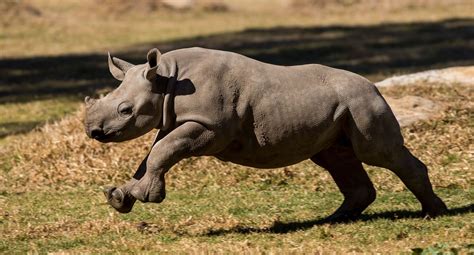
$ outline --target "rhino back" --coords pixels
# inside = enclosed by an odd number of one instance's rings
[[[358,75],[320,65],[280,66],[263,63],[234,53],[196,48],[175,51],[173,56],[178,64],[179,72],[178,78],[177,93],[175,100],[175,110],[178,123],[191,120],[199,122],[218,133],[218,142],[221,150],[215,155],[221,159],[256,167],[276,167],[296,163],[312,156],[332,143],[338,136],[342,128],[344,116],[348,111],[349,96],[344,94],[356,86],[367,86],[367,82]],[[185,87],[183,82],[191,82],[195,89],[193,94],[180,93],[179,90]]]

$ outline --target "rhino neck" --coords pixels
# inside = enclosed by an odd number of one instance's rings
[[[158,65],[157,74],[161,77],[169,78],[178,76],[177,75],[177,65],[176,61],[172,58],[168,57],[167,54],[164,54],[160,60],[159,64]]]
[[[157,128],[161,130],[166,131],[172,128],[174,124],[175,120],[175,114],[173,109],[174,99],[173,101],[174,95],[176,80],[178,70],[177,65],[175,61],[171,61],[167,58],[163,58],[160,62],[159,67],[157,70],[158,78],[158,87],[159,91],[163,96],[162,117],[159,125]]]

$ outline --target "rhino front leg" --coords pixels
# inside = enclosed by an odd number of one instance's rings
[[[155,144],[151,150],[146,160],[145,167],[145,172],[142,178],[132,185],[127,187],[131,195],[142,202],[151,202],[160,203],[166,197],[165,186],[165,173],[176,163],[182,159],[193,156],[209,155],[216,151],[219,145],[215,138],[215,132],[196,122],[186,122],[172,131]]]
[[[134,197],[128,192],[129,188],[128,189],[126,185],[123,186],[118,188],[114,187],[109,187],[104,190],[104,193],[106,197],[108,203],[119,212],[122,213],[127,213],[131,211],[136,200],[136,198]]]
[[[119,187],[108,187],[104,190],[104,194],[109,204],[120,213],[127,213],[131,211],[135,202],[136,202],[136,197],[132,196],[130,192],[133,187],[144,175],[146,171],[146,166],[149,155],[147,155],[138,168],[134,175],[132,179],[125,184]],[[157,134],[154,140],[152,147],[160,140],[165,137],[167,133],[160,130]]]

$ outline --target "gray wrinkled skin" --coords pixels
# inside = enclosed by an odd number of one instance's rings
[[[155,48],[147,54],[147,64],[133,65],[122,60],[109,57],[109,69],[115,78],[122,81],[119,87],[106,96],[98,100],[86,97],[85,128],[88,136],[102,142],[119,142],[139,137],[155,128],[159,130],[151,149],[130,181],[117,188],[110,188],[105,191],[109,204],[120,212],[129,212],[136,200],[159,203],[165,198],[165,173],[180,160],[192,156],[210,155],[225,161],[258,168],[271,168],[287,166],[308,159],[328,170],[344,196],[344,202],[328,220],[341,221],[357,218],[374,200],[376,195],[373,185],[362,166],[362,162],[386,168],[394,172],[414,194],[421,203],[424,215],[435,216],[444,213],[447,209],[443,202],[434,193],[428,177],[426,166],[409,152],[404,143],[399,126],[390,108],[374,85],[359,75],[321,65],[279,66],[263,63],[235,53],[198,48],[188,48],[169,52],[163,55]]]

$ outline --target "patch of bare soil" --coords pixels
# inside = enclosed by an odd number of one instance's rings
[[[121,0],[96,0],[99,5],[109,14],[118,14],[120,15],[126,13],[135,12],[148,13],[156,11],[160,9],[164,9],[172,11],[186,11],[200,9],[210,12],[224,12],[229,10],[228,5],[224,3],[217,0],[210,0],[148,0],[135,1]]]
[[[376,83],[376,86],[380,88],[382,87],[403,86],[409,86],[415,84],[419,85],[442,84],[446,85],[455,84],[459,84],[469,86],[474,86],[474,66],[468,66],[464,67],[454,67],[442,69],[432,70],[405,75],[397,76],[392,77]]]
[[[444,109],[444,105],[440,103],[418,96],[407,95],[400,98],[385,97],[387,101],[395,115],[401,127],[407,126],[419,121],[439,117],[440,115],[439,113]]]
[[[444,86],[452,86],[461,85],[470,87],[474,87],[474,66],[469,66],[467,67],[455,67],[436,70],[432,70],[411,74],[392,77],[376,83],[376,86],[380,88],[388,88],[400,86],[429,86],[434,84]],[[433,119],[439,117],[441,112],[445,109],[445,105],[438,101],[434,101],[418,96],[409,95],[399,98],[395,98],[388,96],[385,97],[395,114],[401,126],[407,126],[419,121]]]

